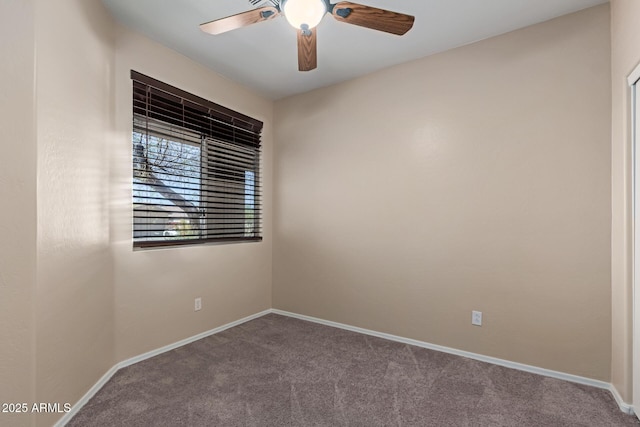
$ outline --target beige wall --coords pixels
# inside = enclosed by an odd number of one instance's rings
[[[117,362],[271,307],[271,245],[272,103],[171,51],[116,25],[99,0],[69,0],[54,2],[41,0],[0,3],[2,22],[0,49],[3,58],[11,58],[0,70],[3,86],[0,96],[3,121],[0,132],[2,142],[10,156],[0,156],[0,196],[17,208],[0,212],[0,332],[0,397],[2,402],[26,402],[75,403]],[[264,242],[247,244],[212,245],[177,249],[132,251],[131,233],[131,68],[263,120]],[[61,414],[7,416],[2,414],[0,425],[51,425]],[[203,311],[193,313],[193,297],[203,297]]]
[[[68,0],[53,2],[43,0],[0,3],[0,54],[9,59],[0,70],[4,90],[0,91],[1,141],[11,155],[0,157],[0,196],[17,207],[0,211],[0,332],[0,402],[26,402],[75,403],[117,362],[271,307],[271,248],[272,102],[262,98],[179,55],[125,29],[116,27],[100,1]],[[265,121],[263,137],[264,239],[262,243],[215,245],[176,249],[133,251],[131,239],[131,68]],[[61,414],[3,416],[0,425],[51,425]],[[203,297],[203,311],[193,313],[193,297]]]
[[[640,2],[633,0],[611,0],[612,74],[612,128],[611,145],[612,167],[612,235],[611,247],[612,269],[612,383],[627,402],[631,402],[631,329],[631,303],[632,299],[631,286],[631,177],[630,94],[627,77],[640,61],[640,27],[637,22],[640,15]]]
[[[610,378],[611,337],[610,250],[610,67],[609,6],[604,5],[376,73],[345,83],[276,102],[276,134],[273,307],[496,357],[606,381]],[[470,325],[471,310],[484,311],[484,325],[480,328]]]
[[[271,307],[271,283],[272,115],[273,103],[224,78],[180,55],[124,28],[119,27],[116,51],[116,95],[115,102],[117,133],[113,141],[111,185],[111,217],[113,250],[115,262],[116,320],[116,356],[121,360],[152,350],[224,324],[267,309]],[[132,216],[131,187],[131,144],[132,100],[130,73],[132,69],[263,121],[263,183],[264,241],[257,243],[211,245],[155,250],[133,251],[131,233]],[[195,297],[202,297],[203,309],[197,313],[193,310]]]
[[[36,41],[38,194],[36,319],[36,402],[75,403],[114,363],[114,313],[113,268],[109,244],[109,153],[110,137],[113,133],[112,104],[114,53],[113,22],[100,1],[73,0],[55,1],[41,0],[36,3]],[[60,414],[38,416],[38,425],[50,425]]]
[[[0,146],[3,153],[0,157],[0,290],[0,402],[30,402],[34,400],[34,302],[36,250],[36,145],[34,107],[34,42],[34,0],[0,1],[0,57],[2,61],[0,68]],[[31,425],[33,417],[27,414],[10,415],[0,412],[0,425]]]

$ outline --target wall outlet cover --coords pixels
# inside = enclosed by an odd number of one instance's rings
[[[478,326],[482,326],[482,312],[478,311],[472,311],[472,325]]]

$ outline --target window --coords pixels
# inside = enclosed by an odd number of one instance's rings
[[[132,70],[133,90],[133,247],[167,246],[224,241],[261,241],[260,144],[261,122],[136,72]]]

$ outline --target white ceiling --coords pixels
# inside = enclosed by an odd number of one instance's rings
[[[318,69],[308,72],[299,72],[297,68],[296,32],[282,17],[216,36],[205,34],[199,28],[199,24],[252,9],[249,0],[102,0],[119,22],[256,91],[271,99],[278,99],[340,82],[384,68],[480,40],[603,3],[609,0],[365,0],[355,2],[416,16],[414,28],[403,36],[396,36],[336,21],[328,14],[318,26]]]

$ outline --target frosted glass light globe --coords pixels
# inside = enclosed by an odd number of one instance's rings
[[[303,24],[307,25],[309,29],[313,28],[318,25],[326,13],[327,11],[325,2],[322,0],[287,0],[284,4],[284,14],[288,22],[296,29],[301,29]]]

